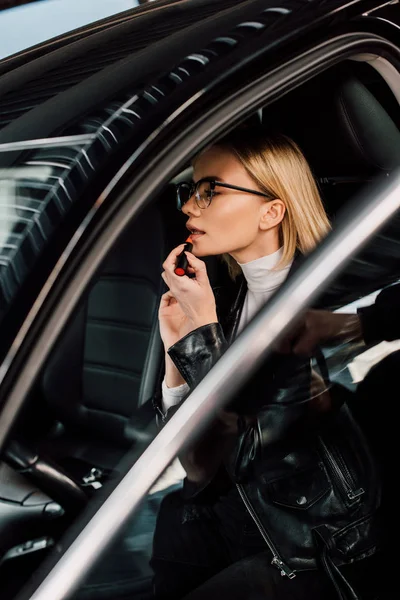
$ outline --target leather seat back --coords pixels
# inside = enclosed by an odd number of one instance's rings
[[[389,175],[400,163],[400,112],[389,89],[385,93],[385,107],[348,65],[338,65],[336,72],[332,69],[289,94],[274,106],[266,109],[263,122],[292,137],[299,145],[307,158],[318,181],[328,214],[334,218],[342,206],[358,191],[368,184],[372,179],[381,174]],[[386,86],[382,80],[381,87]]]
[[[159,334],[157,313],[161,295],[164,291],[161,276],[162,264],[171,246],[181,242],[179,223],[177,219],[175,232],[158,206],[151,206],[143,211],[127,230],[102,266],[91,287],[66,329],[46,366],[42,379],[42,390],[46,400],[54,415],[69,431],[85,438],[87,442],[91,439],[122,447],[131,444],[130,420],[136,409],[150,400],[155,391],[162,362],[162,346]]]

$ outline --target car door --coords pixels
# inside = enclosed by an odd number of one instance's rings
[[[9,412],[5,410],[5,434],[32,382],[32,373],[38,374],[51,346],[67,321],[67,317],[102,259],[118,237],[126,224],[156,192],[157,187],[164,185],[173,172],[189,157],[196,147],[236,120],[241,119],[266,101],[275,86],[282,90],[285,79],[283,69],[274,79],[271,75],[257,80],[259,97],[251,84],[240,94],[225,90],[218,92],[208,106],[200,102],[196,110],[182,111],[182,120],[177,119],[171,128],[164,131],[147,147],[141,149],[140,156],[131,157],[100,198],[108,202],[99,202],[96,215],[79,240],[79,230],[68,255],[64,254],[65,266],[59,263],[53,275],[62,274],[57,294],[62,290],[61,299],[54,296],[51,304],[41,304],[42,321],[37,320],[35,354],[24,340],[19,358],[19,379],[14,381],[11,395],[7,394],[10,385],[12,370],[8,371],[5,378],[4,396],[8,401]],[[79,548],[80,557],[75,581],[64,579],[64,586],[52,583],[58,567],[39,593],[63,594],[69,593],[105,546],[108,534],[112,537],[131,512],[135,509],[192,433],[195,421],[197,433],[207,424],[207,405],[199,389],[178,413],[174,421],[160,433],[139,460],[129,457],[128,462],[136,461],[133,469],[121,483],[121,487],[108,498],[80,535],[71,530],[72,543],[59,567],[61,573],[71,565],[70,560],[76,565],[75,551]],[[209,403],[213,401],[216,393],[221,391],[222,381],[228,379],[234,385],[239,385],[239,380],[231,377],[238,363],[231,363],[227,353],[226,364],[222,362],[203,383]],[[248,354],[248,348],[253,346],[253,338],[243,338],[242,346],[232,346],[232,353],[238,352],[238,361]],[[328,56],[324,49],[316,48],[314,56],[319,69]],[[300,58],[296,65],[285,65],[287,75],[291,75],[292,84],[301,64]],[[312,284],[306,279],[311,294],[304,296],[303,304],[296,304],[292,317],[311,299]],[[345,44],[329,48],[337,57],[349,49]],[[328,270],[327,263],[321,262],[312,267],[312,273]],[[8,359],[17,358],[19,347],[14,346]],[[220,396],[222,403],[232,390],[225,386],[225,393]],[[292,296],[283,305],[286,311],[293,302]],[[304,69],[311,69],[312,61],[306,58]],[[269,348],[266,344],[259,354],[260,359]],[[340,257],[339,253],[329,252],[330,259]],[[360,52],[366,40],[358,40]],[[89,531],[100,537],[85,537]],[[195,418],[202,414],[203,423]],[[154,166],[156,162],[158,168],[155,176]],[[119,498],[125,498],[122,507]],[[227,104],[230,108],[225,114]],[[35,315],[31,314],[33,324]]]
[[[370,240],[389,219],[393,218],[400,207],[400,175],[398,171],[389,183],[378,181],[364,198],[356,197],[356,205],[332,234],[289,283],[246,329],[186,401],[184,406],[176,413],[139,457],[138,448],[126,457],[120,467],[124,477],[106,499],[98,497],[97,512],[89,520],[89,513],[78,526],[72,527],[64,541],[69,546],[61,559],[32,596],[28,588],[22,597],[44,598],[50,594],[68,594],[82,577],[87,578],[87,570],[95,560],[101,558],[102,550],[108,549],[102,569],[118,557],[118,546],[123,542],[115,535],[122,523],[128,524],[128,539],[137,552],[135,566],[142,577],[148,574],[148,567],[139,560],[142,538],[152,532],[146,528],[146,519],[154,524],[154,508],[162,495],[180,488],[183,473],[166,471],[177,453],[204,430],[218,407],[222,408],[263,360],[279,338],[295,322],[298,316],[353,257],[364,243]],[[341,364],[340,373],[347,367],[350,373],[356,373],[352,382],[361,382],[372,365],[363,372],[350,355],[353,350],[342,346],[335,349]],[[398,343],[390,350],[377,348],[372,366],[391,354],[396,360]],[[361,421],[370,418],[371,405],[364,407],[355,405],[355,409],[361,411]],[[151,589],[146,591],[139,584],[136,597],[151,597]],[[115,583],[111,597],[119,597],[121,588]],[[354,356],[362,361],[363,352],[358,349]],[[339,380],[336,369],[331,369],[330,376]],[[371,382],[366,380],[363,391],[368,390]],[[75,573],[77,579],[72,583],[70,573]],[[92,593],[96,586],[96,579],[90,587]],[[373,426],[376,434],[377,415]],[[282,327],[273,326],[278,321]],[[385,371],[394,376],[393,370]],[[328,351],[327,364],[331,357]],[[164,481],[159,479],[164,472]]]

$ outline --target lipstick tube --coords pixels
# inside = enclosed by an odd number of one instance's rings
[[[176,275],[181,276],[188,275],[187,270],[188,266],[189,266],[187,258],[185,254],[185,250],[191,252],[193,248],[192,238],[189,236],[185,242],[185,246],[181,254],[178,256],[176,266],[174,270]]]

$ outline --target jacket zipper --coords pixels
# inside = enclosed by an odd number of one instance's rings
[[[336,453],[334,453],[333,449],[329,449],[325,441],[320,436],[319,438],[320,443],[327,458],[335,480],[344,495],[351,501],[358,499],[361,495],[365,493],[365,490],[361,487],[357,489],[351,473],[344,463]]]
[[[273,556],[271,563],[280,570],[282,576],[287,576],[290,580],[297,576],[283,561],[267,532],[263,526],[250,501],[241,484],[235,484],[238,490],[241,498],[248,512],[252,518]]]

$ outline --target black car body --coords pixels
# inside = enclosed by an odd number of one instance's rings
[[[270,0],[183,0],[149,3],[19,53],[0,62],[0,181],[2,190],[0,276],[0,443],[2,450],[0,486],[0,582],[5,598],[65,599],[77,589],[87,571],[127,523],[163,471],[190,437],[207,425],[207,413],[201,410],[214,384],[216,391],[232,367],[229,352],[216,375],[195,390],[191,414],[178,414],[158,436],[151,401],[158,382],[162,353],[157,331],[157,306],[162,290],[160,272],[165,255],[185,234],[184,221],[174,213],[172,180],[185,174],[196,151],[244,120],[258,118],[293,137],[303,149],[318,180],[328,212],[338,228],[336,238],[320,250],[330,268],[301,301],[286,287],[267,311],[280,310],[288,297],[293,301],[282,322],[288,326],[302,307],[348,263],[341,280],[343,305],[357,301],[400,279],[397,221],[394,217],[350,263],[354,254],[374,232],[373,227],[354,240],[350,234],[364,214],[357,206],[343,218],[340,211],[382,175],[393,186],[400,161],[400,4],[381,0],[282,0],[278,5]],[[145,551],[135,547],[129,577],[97,574],[76,593],[82,600],[97,591],[97,598],[151,598],[150,573],[142,565],[152,544],[147,539]],[[330,358],[331,376],[339,378],[355,355],[341,351]],[[20,590],[40,564],[47,577]],[[216,285],[225,275],[211,259],[207,267]],[[343,231],[348,235],[348,252],[341,256],[336,249],[343,246]],[[376,229],[396,212],[394,208],[374,224]],[[241,340],[243,351],[252,343],[251,331]],[[220,405],[234,392],[226,385]],[[383,202],[386,192],[378,187],[373,193]],[[313,275],[313,264],[305,265],[304,277]],[[238,386],[246,379],[236,368]],[[345,377],[342,381],[353,392],[353,382]],[[145,534],[133,525],[136,536]],[[114,494],[110,490],[121,480]]]

